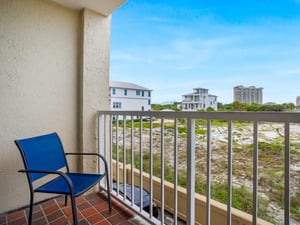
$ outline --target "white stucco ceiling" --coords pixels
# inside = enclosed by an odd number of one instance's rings
[[[127,1],[128,0],[51,0],[72,9],[76,10],[80,10],[84,8],[86,8],[102,14],[107,16],[111,14],[114,11],[121,5]]]

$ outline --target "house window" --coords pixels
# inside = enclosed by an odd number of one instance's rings
[[[151,93],[152,92],[148,91],[148,97],[151,97]]]
[[[148,103],[148,105],[151,105],[151,100],[149,98]]]
[[[140,90],[136,90],[136,95],[139,96],[140,96]]]
[[[116,89],[114,87],[112,90],[112,94],[115,95],[116,93]]]
[[[127,96],[127,89],[124,89],[124,95]]]
[[[144,91],[142,91],[142,95],[144,98]]]
[[[113,102],[113,107],[114,109],[121,108],[122,108],[122,103],[120,102]]]

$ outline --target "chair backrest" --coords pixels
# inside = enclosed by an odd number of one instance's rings
[[[44,135],[28,138],[15,141],[21,153],[24,163],[25,169],[32,170],[48,170],[52,171],[60,169],[64,167],[67,167],[67,163],[62,144],[59,137],[56,132]],[[42,177],[47,174],[30,173],[29,177],[31,180],[31,182]]]

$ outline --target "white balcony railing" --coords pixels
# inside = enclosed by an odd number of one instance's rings
[[[164,217],[165,210],[170,211],[174,217],[174,224],[177,224],[177,217],[181,217],[188,224],[213,224],[218,221],[212,213],[212,205],[216,203],[212,198],[212,183],[217,180],[224,179],[227,187],[226,205],[224,210],[226,219],[223,224],[234,224],[236,209],[233,208],[233,189],[239,184],[250,188],[252,195],[252,200],[249,224],[269,224],[259,218],[259,196],[269,194],[262,193],[277,187],[266,187],[267,183],[263,183],[263,178],[259,172],[263,171],[277,163],[275,173],[282,173],[282,190],[283,198],[281,208],[283,215],[281,219],[277,219],[276,223],[288,225],[294,219],[290,198],[296,195],[300,196],[299,187],[293,183],[299,184],[300,176],[296,169],[300,167],[300,148],[300,113],[228,112],[183,112],[99,111],[99,151],[108,156],[112,180],[118,184],[116,190],[112,194],[153,224],[165,224]],[[128,201],[124,196],[119,194],[119,183],[131,184],[132,189],[136,183],[141,189],[147,189],[150,194],[150,202],[157,201],[160,207],[160,221],[152,217],[152,204],[149,213],[144,211],[142,202],[139,208],[133,204],[134,200],[133,191],[131,196],[132,202]],[[260,159],[260,142],[278,143],[282,148],[276,157],[270,160]],[[206,184],[204,212],[200,212],[195,201],[196,195],[195,184],[201,177],[205,177]],[[170,163],[173,173],[172,202],[173,206],[167,206],[165,194],[166,190],[165,171]],[[182,175],[179,171],[185,171],[186,183],[185,212],[178,212],[183,203],[178,200],[179,187],[178,180]],[[242,174],[251,173],[238,179],[236,168],[240,164],[244,164]],[[225,171],[213,167],[221,160]],[[159,180],[160,190],[156,193],[154,183]],[[250,153],[243,153],[243,144],[250,148]],[[147,164],[148,182],[145,184],[145,164]],[[155,175],[155,164],[159,163],[159,175]],[[203,169],[199,160],[205,161]],[[247,164],[243,161],[251,161],[251,167]],[[203,219],[198,219],[197,214],[202,215]],[[243,158],[236,155],[244,154]],[[275,220],[271,215],[271,222]],[[136,178],[136,171],[139,178]],[[266,126],[270,127],[266,131]],[[245,131],[241,127],[246,127]],[[293,154],[291,159],[291,149]],[[141,193],[140,198],[144,198]]]

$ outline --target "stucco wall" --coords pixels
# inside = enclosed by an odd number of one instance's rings
[[[97,124],[97,110],[109,110],[109,82],[110,38],[110,32],[111,16],[105,17],[87,9],[81,12],[82,21],[81,58],[82,62],[80,80],[80,106],[81,104],[80,113],[80,149],[85,152],[97,152],[97,141],[98,127],[94,125]],[[94,158],[83,158],[82,168],[84,172],[89,172],[97,170],[97,164]]]
[[[0,213],[21,207],[30,203],[27,181],[24,174],[19,174],[17,170],[23,168],[20,154],[13,141],[18,139],[55,131],[60,135],[66,151],[96,151],[96,110],[109,108],[108,94],[109,68],[109,39],[110,17],[105,17],[87,10],[74,11],[47,0],[0,0],[0,125],[0,191]],[[95,168],[93,159],[87,167]],[[75,160],[71,164],[75,168]]]
[[[20,155],[13,141],[18,139],[55,131],[59,133],[67,150],[72,151],[78,146],[76,141],[78,122],[78,99],[77,95],[78,77],[78,54],[80,14],[48,1],[32,0],[0,0],[0,103],[1,107],[0,114],[1,127],[0,132],[0,197],[1,201],[0,212],[2,212],[28,204],[28,192],[27,181],[24,176],[16,171],[23,167]]]

